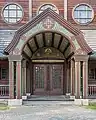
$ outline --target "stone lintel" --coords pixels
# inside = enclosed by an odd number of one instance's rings
[[[78,62],[79,61],[88,61],[89,55],[74,55],[74,60]]]
[[[9,55],[8,57],[9,61],[21,61],[22,60],[22,56],[20,55]]]

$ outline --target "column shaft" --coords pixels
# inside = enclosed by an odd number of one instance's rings
[[[89,62],[85,61],[83,63],[83,98],[85,98],[86,99],[88,95],[88,63]]]
[[[80,68],[80,61],[75,61],[75,92],[76,98],[78,98],[79,100],[80,96],[80,71],[81,73]]]
[[[14,99],[14,62],[13,61],[9,61],[9,95],[10,99]]]
[[[71,94],[74,95],[75,90],[74,92],[75,85],[75,83],[74,78],[75,80],[74,75],[75,71],[74,66],[74,62],[75,61],[71,60]]]
[[[22,90],[21,85],[21,61],[17,61],[16,66],[16,91],[17,99],[20,99],[21,97],[21,88]]]

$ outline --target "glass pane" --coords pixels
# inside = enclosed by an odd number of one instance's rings
[[[12,23],[16,23],[16,19],[9,19],[9,22]]]
[[[4,10],[4,17],[8,17],[8,11],[6,10]]]
[[[74,11],[74,17],[77,21],[78,22],[82,24],[84,24],[90,22],[92,18],[92,11],[90,7],[86,5],[81,5],[77,7]]]
[[[17,21],[21,21],[19,20],[21,19],[23,14],[22,15],[22,11],[21,8],[17,5],[12,4],[10,5],[11,4],[7,5],[7,6],[4,10],[4,14],[3,12],[5,20],[11,23],[12,21],[12,23],[16,23]],[[7,11],[6,9],[7,7]]]
[[[9,17],[16,17],[16,11],[9,11]]]
[[[9,8],[9,7],[8,5],[5,9],[5,10]]]
[[[46,4],[48,5],[44,5],[40,8],[39,13],[39,14],[45,10],[45,9],[49,8],[53,10],[58,13],[58,11],[56,7],[50,4]]]
[[[22,11],[17,11],[17,17],[22,17]]]
[[[40,67],[38,66],[36,67],[35,68],[35,87],[38,88],[44,88],[44,67]]]
[[[4,20],[8,22],[8,18],[4,18],[6,19]]]
[[[58,66],[53,66],[52,73],[52,78],[53,84],[52,84],[54,89],[61,88],[61,81],[62,77],[61,79],[62,74],[61,76],[62,72],[62,67]]]
[[[9,9],[16,9],[16,5],[9,5]]]

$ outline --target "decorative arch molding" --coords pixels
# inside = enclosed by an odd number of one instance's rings
[[[12,41],[5,49],[4,52],[8,54],[13,54],[20,55],[22,53],[22,49],[24,45],[32,36],[36,35],[36,33],[40,33],[42,31],[53,31],[59,33],[64,36],[71,41],[72,44],[70,44],[75,46],[75,48],[74,52],[75,52],[79,49],[81,48],[83,52],[84,50],[87,54],[93,51],[92,50],[90,47],[89,47],[84,39],[83,33],[79,30],[76,28],[70,23],[64,19],[59,15],[49,8],[47,9],[43,12],[27,23],[23,26],[17,31],[16,32]]]

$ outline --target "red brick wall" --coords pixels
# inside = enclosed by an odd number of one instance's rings
[[[7,4],[12,2],[17,3],[23,8],[24,12],[24,16],[21,22],[17,24],[9,24],[5,23],[1,16],[0,17],[0,28],[11,29],[16,29],[23,25],[27,22],[29,21],[29,0],[0,0],[0,12],[1,12],[3,7]],[[82,25],[84,26],[79,25],[75,23],[72,17],[72,11],[73,7],[74,7],[78,4],[82,3],[86,3],[90,5],[91,5],[94,10],[95,14],[96,12],[96,0],[68,0],[68,21],[80,28],[89,29],[96,28],[96,14],[94,18],[94,19],[91,23],[86,26]],[[32,13],[33,17],[35,17],[37,13],[37,9],[43,4],[47,3],[51,3],[55,5],[56,5],[59,10],[60,15],[63,16],[64,16],[64,0],[32,0],[33,4],[32,2]]]
[[[90,29],[91,27],[91,29],[96,27],[96,0],[68,0],[68,21],[69,21],[73,24],[77,26],[82,29],[84,28],[85,29]],[[92,6],[90,7],[92,7],[94,11],[94,16],[95,14],[93,21],[89,24],[84,26],[83,24],[83,26],[76,24],[76,21],[75,23],[72,17],[72,9],[77,5],[81,3],[86,3],[90,5]]]
[[[17,3],[23,8],[24,12],[24,16],[21,22],[17,24],[8,24],[5,22],[4,21],[2,18],[1,13],[0,14],[0,28],[1,28],[5,29],[3,28],[8,29],[16,29],[21,26],[25,24],[29,19],[29,12],[28,14],[29,10],[29,7],[28,9],[29,4],[28,1],[30,0],[0,0],[0,12],[1,12],[3,8],[6,4],[10,3],[14,2],[12,3]]]
[[[16,29],[21,26],[25,24],[25,23],[29,21],[29,0],[0,0],[0,11],[2,11],[2,8],[7,4],[13,2],[13,3],[17,3],[23,8],[24,12],[24,16],[21,22],[20,22],[16,24],[8,24],[5,22],[4,21],[2,18],[2,16],[0,16],[0,28],[11,29]],[[64,14],[64,1],[62,0],[31,0],[33,1],[32,6],[32,12],[33,10],[32,14],[34,18],[37,14],[37,9],[43,4],[47,3],[51,3],[55,5],[56,5],[59,10],[60,15],[63,16]]]
[[[33,0],[33,16],[35,16],[37,12],[37,9],[42,5],[48,3],[54,4],[58,9],[61,16],[64,16],[64,0]]]

